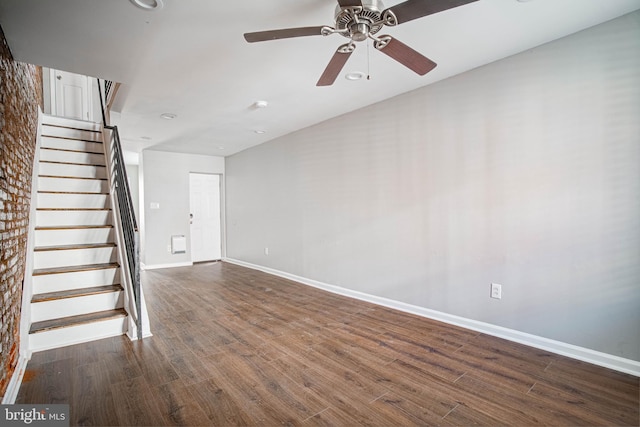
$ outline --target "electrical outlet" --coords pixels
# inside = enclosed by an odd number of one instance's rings
[[[502,286],[499,284],[492,283],[491,286],[491,295],[490,293],[491,298],[497,299],[501,299],[502,290]]]
[[[269,249],[270,248],[266,247],[264,249],[264,254],[268,256],[269,254]]]

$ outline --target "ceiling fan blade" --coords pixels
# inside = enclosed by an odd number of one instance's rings
[[[257,32],[245,33],[244,37],[249,43],[289,38],[309,36],[322,35],[322,31],[325,26],[318,26],[314,27],[305,27],[282,29]]]
[[[361,0],[338,0],[338,4],[339,4],[341,8],[350,7],[359,7],[363,6]]]
[[[474,2],[479,0],[409,0],[389,8],[383,12],[383,16],[388,15],[387,11],[392,12],[395,17],[396,25],[426,16],[464,5]]]
[[[320,78],[316,86],[329,86],[333,84],[349,58],[355,49],[355,44],[350,43],[339,46]]]
[[[403,43],[390,36],[382,36],[374,42],[374,47],[415,72],[420,75],[424,75],[436,67],[437,64]]]

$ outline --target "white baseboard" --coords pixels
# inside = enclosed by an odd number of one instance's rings
[[[640,362],[558,341],[499,326],[409,304],[332,285],[262,266],[230,258],[224,258],[223,261],[267,273],[327,291],[409,313],[476,331],[561,355],[640,377]]]
[[[142,263],[141,262],[141,266],[142,270],[149,270],[160,269],[169,268],[184,267],[191,266],[194,264],[191,262],[184,262],[180,263],[160,264],[158,264],[147,265]]]
[[[15,369],[7,387],[5,394],[2,399],[2,404],[14,404],[17,397],[28,362],[30,359],[30,354],[25,355],[20,355]]]

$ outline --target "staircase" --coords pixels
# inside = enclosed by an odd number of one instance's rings
[[[113,213],[110,208],[109,188],[101,130],[99,124],[44,115],[43,120],[38,168],[34,251],[32,280],[33,292],[30,314],[29,346],[33,352],[123,334],[127,329],[127,314],[124,308],[124,290],[120,283],[120,269],[114,231]]]

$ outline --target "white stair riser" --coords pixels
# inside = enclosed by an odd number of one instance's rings
[[[50,125],[81,129],[99,131],[101,130],[100,124],[93,122],[67,118],[55,116],[47,115],[43,115],[43,125]]]
[[[63,177],[94,178],[107,178],[107,172],[105,167],[98,166],[76,165],[40,162],[39,165],[39,175]]]
[[[54,191],[77,192],[103,193],[107,193],[109,189],[107,180],[93,179],[80,179],[60,178],[38,177],[38,191]]]
[[[104,154],[103,144],[101,143],[84,141],[61,138],[47,137],[42,136],[41,143],[42,148],[53,148],[70,150],[88,152],[93,153]]]
[[[67,273],[56,274],[40,275],[33,276],[33,291],[34,295],[45,293],[79,289],[93,287],[120,284],[120,272],[119,268],[115,267],[114,268]]]
[[[62,245],[87,244],[114,243],[114,233],[113,228],[93,228],[89,229],[35,230],[35,246],[51,246]]]
[[[90,248],[62,250],[35,251],[34,256],[34,269],[40,269],[95,264],[113,263],[117,261],[117,253],[115,247],[108,247],[104,248]]]
[[[56,211],[40,210],[36,212],[36,225],[43,227],[57,226],[86,225],[93,225],[97,226],[102,225],[112,225],[112,218],[111,211],[106,210],[98,211]]]
[[[78,163],[92,165],[105,165],[104,154],[86,153],[47,149],[42,149],[40,152],[40,161],[53,161],[71,163]]]
[[[101,209],[109,207],[109,196],[106,194],[71,194],[49,193],[38,193],[37,198],[37,208],[41,209],[46,208],[97,208]]]
[[[100,133],[83,130],[74,129],[51,126],[47,125],[42,125],[42,136],[58,137],[65,138],[82,140],[91,141],[102,142],[102,134]]]
[[[31,308],[31,316],[32,322],[35,322],[91,313],[121,308],[124,306],[124,294],[121,290],[120,292],[114,292],[70,298],[41,302],[32,303]]]
[[[87,342],[100,339],[124,334],[126,331],[126,317],[122,317],[106,321],[96,322],[58,329],[55,329],[29,335],[29,346],[31,351],[41,351],[71,345]]]

